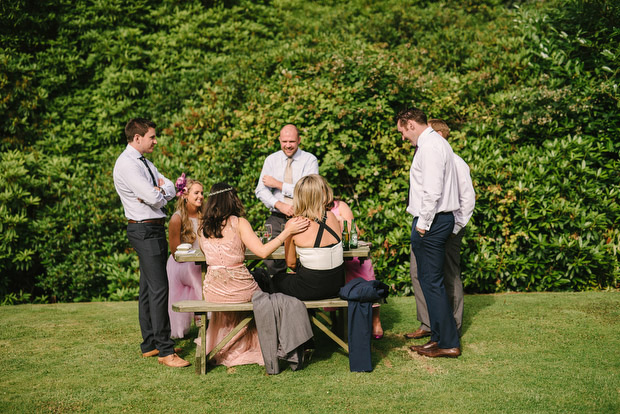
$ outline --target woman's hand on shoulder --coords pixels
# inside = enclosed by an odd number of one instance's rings
[[[310,220],[306,218],[302,217],[294,217],[287,221],[285,229],[290,230],[290,235],[301,233],[307,230],[310,224]]]

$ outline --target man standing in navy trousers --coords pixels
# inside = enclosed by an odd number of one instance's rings
[[[459,210],[458,182],[453,152],[448,142],[428,125],[425,113],[416,107],[399,112],[397,116],[397,128],[404,140],[408,140],[416,148],[410,170],[410,180],[409,199],[407,210],[414,217],[411,234],[411,243],[418,267],[418,277],[427,305],[430,319],[431,337],[427,344],[410,347],[414,351],[426,357],[458,357],[461,353],[459,335],[445,288],[443,271],[446,242],[454,227],[454,211]]]

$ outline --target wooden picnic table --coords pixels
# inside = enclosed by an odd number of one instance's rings
[[[194,262],[204,264],[206,265],[204,254],[201,250],[198,249],[194,250],[182,251],[176,250],[174,257],[177,262]],[[357,248],[344,251],[343,256],[345,259],[355,257],[365,258],[369,256],[370,252],[370,243],[360,241]],[[267,259],[285,259],[284,246],[281,246],[273,252]],[[245,261],[260,261],[264,259],[257,256],[248,249],[245,250]]]
[[[185,300],[173,304],[172,309],[177,312],[193,312],[200,317],[199,337],[201,338],[201,345],[196,348],[196,372],[200,374],[206,374],[207,362],[214,357],[217,352],[229,342],[231,338],[253,319],[252,311],[253,307],[252,302],[235,304],[227,303],[210,303],[203,301],[195,301]],[[313,301],[303,301],[308,309],[315,309],[330,308],[334,310],[334,318],[330,318],[325,312],[311,316],[311,322],[344,349],[348,354],[347,335],[347,301],[336,298]],[[204,348],[206,342],[206,328],[208,323],[207,314],[211,311],[249,311],[248,315],[206,356]],[[195,262],[201,264],[203,282],[205,277],[208,265],[202,251],[198,250],[180,251],[175,252],[175,260],[179,262]],[[343,258],[349,258],[358,257],[362,260],[370,255],[370,243],[360,241],[357,249],[343,251]],[[248,268],[252,269],[263,259],[255,255],[250,250],[246,248],[245,259],[249,261]],[[276,251],[266,258],[270,259],[285,259],[284,246],[280,246]]]
[[[208,265],[205,260],[203,252],[199,249],[194,249],[185,251],[176,250],[174,257],[177,262],[195,262],[201,264],[202,280],[204,282]],[[358,257],[362,261],[370,255],[370,249],[371,243],[359,240],[357,248],[343,251],[343,256],[345,259],[349,258]],[[263,259],[256,255],[248,249],[246,247],[245,254],[245,260],[250,262],[246,266],[249,270],[253,270]],[[265,259],[285,260],[285,252],[283,244]]]

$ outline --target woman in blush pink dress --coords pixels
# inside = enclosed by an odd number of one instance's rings
[[[182,313],[172,311],[172,304],[181,300],[200,300],[202,296],[202,283],[201,266],[191,262],[175,262],[174,255],[179,245],[183,243],[192,244],[192,249],[199,249],[197,232],[201,215],[201,210],[203,199],[203,186],[198,180],[186,179],[184,173],[176,182],[178,200],[176,209],[169,222],[169,246],[171,253],[166,266],[169,289],[168,311],[170,320],[171,332],[171,338],[183,338],[189,331],[194,313]]]
[[[355,257],[351,260],[345,260],[345,284],[356,278],[360,277],[366,280],[376,280],[371,259],[366,259],[361,262],[359,258]],[[343,201],[333,199],[333,195],[328,190],[328,208],[334,203],[330,210],[340,222],[342,231],[345,219],[348,223],[348,228],[351,228],[351,223],[354,218],[350,207]],[[374,339],[381,339],[384,334],[380,319],[380,306],[377,304],[373,305],[372,320],[373,331],[372,335]]]
[[[253,277],[243,263],[246,247],[259,257],[265,258],[278,248],[287,237],[305,230],[308,226],[308,220],[301,218],[293,218],[288,221],[283,232],[275,238],[265,244],[256,236],[248,220],[244,218],[244,208],[234,188],[225,183],[218,183],[213,185],[207,199],[199,232],[200,245],[208,265],[203,287],[204,299],[209,302],[230,303],[250,302],[254,292],[260,290]],[[216,365],[232,366],[257,363],[264,365],[255,324],[252,322],[244,328],[213,358]],[[205,350],[208,354],[245,316],[245,312],[213,312],[207,329]]]

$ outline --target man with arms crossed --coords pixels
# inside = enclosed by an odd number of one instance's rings
[[[142,155],[152,152],[157,142],[156,138],[155,123],[142,118],[133,118],[126,124],[125,133],[128,143],[127,147],[117,160],[113,172],[114,185],[123,205],[125,214],[128,220],[127,235],[132,246],[138,254],[140,266],[139,319],[143,340],[141,347],[143,357],[158,356],[158,363],[173,367],[183,367],[191,364],[176,355],[173,341],[170,337],[170,324],[167,305],[168,299],[168,283],[166,269],[168,250],[164,224],[166,216],[162,209],[175,195],[175,188],[173,183],[158,172],[153,164]]]
[[[465,227],[472,216],[475,204],[475,194],[469,168],[462,158],[454,153],[454,159],[457,172],[459,200],[460,208],[454,212],[455,220],[454,228],[446,243],[446,252],[444,266],[444,282],[449,301],[451,305],[459,334],[461,333],[463,314],[463,286],[460,276],[460,249]],[[404,335],[408,339],[419,339],[431,335],[430,324],[427,307],[418,278],[418,271],[415,256],[412,251],[410,273],[416,302],[417,318],[421,325],[416,331]],[[431,118],[428,122],[432,128],[447,140],[450,132],[448,125],[442,120]]]
[[[397,116],[397,128],[403,139],[409,140],[416,149],[410,170],[410,183],[408,212],[414,216],[411,235],[411,244],[418,266],[418,277],[427,303],[430,320],[431,336],[430,341],[424,345],[411,347],[411,349],[426,357],[457,357],[461,354],[460,341],[454,318],[447,297],[444,284],[443,268],[446,242],[454,227],[454,211],[459,210],[458,187],[453,151],[447,141],[427,125],[427,118],[424,112],[416,108],[402,110]]]
[[[265,224],[271,224],[273,237],[279,235],[282,229],[282,225],[293,215],[293,192],[296,182],[306,175],[319,173],[318,161],[314,155],[299,149],[300,139],[298,130],[294,125],[288,124],[281,129],[279,139],[281,150],[269,155],[265,160],[255,192],[256,195],[271,212]],[[270,275],[285,272],[287,267],[285,260],[263,260]]]

